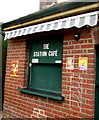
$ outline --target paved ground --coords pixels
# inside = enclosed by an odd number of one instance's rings
[[[0,111],[0,120],[2,120],[2,118],[9,120],[10,120],[10,115],[4,112],[5,111]]]
[[[0,120],[2,119],[2,111],[0,111]]]

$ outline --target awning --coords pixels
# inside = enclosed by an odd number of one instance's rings
[[[93,26],[97,25],[98,21],[98,17],[99,11],[95,11],[95,12],[88,13],[75,16],[65,18],[52,21],[44,23],[34,25],[26,27],[13,30],[9,31],[5,31],[5,36],[4,40],[5,40],[18,37],[21,36],[28,35],[30,34],[42,32],[54,30],[66,29],[74,27],[80,28],[86,25]]]

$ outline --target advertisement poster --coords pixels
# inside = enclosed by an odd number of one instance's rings
[[[87,70],[88,62],[88,57],[79,57],[79,69],[82,70]]]
[[[66,61],[66,69],[74,69],[74,58],[72,57],[68,57]]]
[[[18,77],[18,69],[19,61],[17,60],[13,60],[11,63],[11,69],[10,76],[17,77]]]

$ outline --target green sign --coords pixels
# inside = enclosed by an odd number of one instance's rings
[[[42,38],[34,40],[30,43],[30,62],[33,63],[62,63],[62,37],[61,39],[58,37],[59,38],[55,37],[46,38],[48,37],[44,38]]]

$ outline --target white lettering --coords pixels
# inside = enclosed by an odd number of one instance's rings
[[[34,52],[33,55],[33,57],[35,57],[39,56],[39,53],[38,52]]]
[[[40,52],[35,52],[33,53],[33,57],[36,57],[47,56],[47,51],[38,51]]]
[[[43,49],[49,49],[49,44],[43,44]]]
[[[58,56],[58,50],[54,50],[56,51],[47,51],[49,52],[45,51],[39,51],[37,52],[38,51],[33,52],[33,57],[38,57],[51,56]],[[48,47],[47,46],[47,48],[48,48]]]
[[[49,51],[48,54],[50,56],[57,56],[57,50],[55,51]]]

